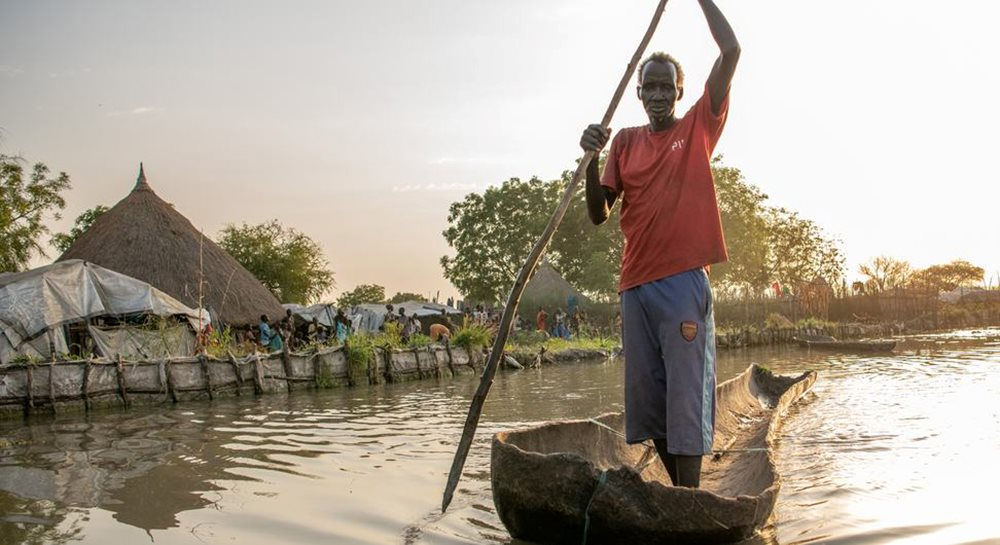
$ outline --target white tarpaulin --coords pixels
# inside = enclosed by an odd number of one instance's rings
[[[355,330],[359,330],[372,332],[377,330],[382,326],[387,310],[385,304],[360,304],[351,309],[350,319]],[[393,314],[398,314],[400,308],[403,308],[406,316],[415,315],[419,318],[438,316],[444,309],[447,315],[458,315],[462,312],[446,305],[428,302],[409,301],[393,305]]]
[[[329,303],[319,303],[307,307],[296,304],[285,304],[281,305],[286,309],[290,309],[296,317],[302,321],[311,323],[314,317],[317,319],[319,324],[330,328],[334,327],[334,321],[337,311],[337,307]]]
[[[96,343],[99,353],[108,358],[115,358],[119,355],[126,360],[148,360],[194,355],[196,348],[196,338],[193,330],[182,324],[158,329],[141,329],[133,327],[100,328],[92,326],[88,327],[88,331]]]
[[[144,314],[166,317],[171,316],[185,316],[195,329],[199,326],[199,313],[144,282],[81,260],[68,260],[24,272],[0,274],[0,362],[5,362],[17,354],[49,356],[50,339],[57,352],[67,350],[60,326],[65,324],[85,322],[93,317]]]

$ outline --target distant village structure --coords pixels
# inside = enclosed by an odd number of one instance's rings
[[[195,349],[195,334],[202,318],[198,310],[190,308],[147,283],[81,260],[66,260],[19,273],[0,273],[0,365],[17,360],[52,361],[67,354],[96,353],[107,358],[119,355],[126,357],[163,357],[192,355]],[[150,331],[138,326],[153,317],[164,319],[163,326]],[[4,376],[0,372],[0,389],[4,383]]]
[[[519,311],[523,316],[533,318],[540,308],[544,308],[550,314],[561,308],[566,312],[571,312],[576,309],[569,307],[585,308],[590,304],[590,300],[569,282],[546,260],[539,264],[534,274],[525,286],[519,306]]]
[[[277,298],[236,260],[199,230],[170,204],[158,197],[150,186],[141,166],[135,187],[127,196],[98,218],[89,229],[78,238],[58,260],[81,259],[151,284],[189,307],[207,309],[214,320],[233,325],[255,325],[263,313],[276,319],[286,314]]]

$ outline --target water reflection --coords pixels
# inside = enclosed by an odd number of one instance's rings
[[[239,543],[505,543],[511,541],[494,512],[489,485],[489,436],[496,431],[551,419],[587,417],[622,408],[622,369],[619,361],[504,373],[496,381],[454,502],[445,517],[437,511],[450,460],[478,377],[270,397],[96,414],[86,419],[69,415],[1,425],[8,446],[0,450],[0,543],[84,542]],[[755,361],[787,375],[815,368],[821,375],[814,392],[787,418],[777,459],[784,483],[773,526],[752,543],[961,543],[995,538],[1000,532],[991,525],[995,501],[978,493],[997,490],[1000,478],[992,462],[1000,453],[1000,329],[903,338],[896,354],[876,357],[844,356],[785,348],[721,352],[719,378],[731,377]]]

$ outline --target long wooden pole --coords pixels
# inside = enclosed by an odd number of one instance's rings
[[[524,288],[571,203],[577,185],[584,176],[589,165],[596,155],[594,151],[587,151],[580,162],[558,205],[545,229],[531,251],[508,296],[501,322],[479,385],[472,401],[461,438],[451,467],[442,503],[442,512],[446,511],[459,480],[480,419],[483,405],[491,387]],[[608,127],[620,100],[656,28],[668,0],[660,0],[649,26],[639,45],[628,64],[601,122],[604,127]]]

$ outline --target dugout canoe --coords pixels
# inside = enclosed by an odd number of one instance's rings
[[[749,537],[766,524],[773,510],[780,484],[772,453],[783,413],[806,393],[816,380],[815,371],[796,377],[777,376],[754,364],[740,375],[717,386],[717,411],[713,455],[704,457],[701,489],[673,487],[652,446],[626,444],[623,437],[623,413],[609,413],[593,419],[553,422],[526,429],[496,433],[492,441],[491,478],[494,501],[500,519],[513,537],[543,544],[605,543],[610,544],[658,543],[711,544],[732,543]]]
[[[896,341],[865,340],[853,341],[843,341],[830,336],[817,335],[815,336],[802,336],[793,338],[798,345],[804,348],[813,349],[861,353],[871,353],[890,352],[896,347]]]

